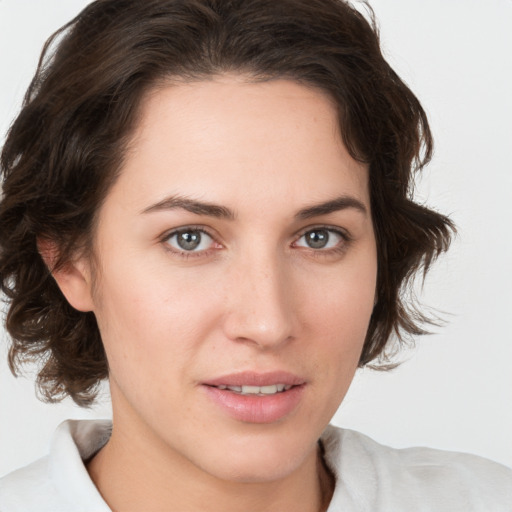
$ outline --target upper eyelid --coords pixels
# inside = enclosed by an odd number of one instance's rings
[[[182,226],[184,227],[174,228],[163,233],[157,240],[159,244],[163,244],[165,246],[165,250],[177,256],[190,258],[195,257],[199,257],[214,250],[218,250],[211,247],[198,251],[189,251],[171,246],[170,239],[181,232],[192,231],[198,231],[210,237],[212,244],[217,244],[224,245],[220,242],[219,242],[216,236],[202,226]]]
[[[177,234],[181,232],[192,231],[198,231],[204,233],[212,238],[213,240],[218,241],[217,239],[218,237],[209,229],[203,226],[195,225],[186,225],[184,226],[170,229],[164,232],[159,238],[162,242]]]
[[[191,225],[185,225],[167,230],[162,234],[160,238],[166,238],[174,234],[188,230],[193,231],[200,231],[205,233],[214,238],[218,237],[211,228],[201,225],[189,224]],[[340,233],[349,237],[350,235],[347,229],[337,226],[325,224],[313,224],[296,231],[293,237],[299,237],[310,231],[317,229],[323,229]]]
[[[220,237],[209,228],[202,225],[195,225],[186,225],[170,229],[163,233],[159,238],[162,243],[168,240],[173,236],[185,231],[198,231],[204,233],[212,238],[213,242],[223,245],[225,244],[219,241]],[[334,232],[339,235],[349,243],[352,239],[351,234],[345,229],[339,226],[320,224],[314,224],[303,228],[295,233],[293,236],[292,244],[294,243],[307,233],[316,229],[323,229]],[[206,252],[206,250],[200,252]]]
[[[339,226],[325,225],[320,224],[316,225],[312,225],[302,229],[295,234],[295,240],[303,236],[307,233],[316,229],[322,229],[334,232],[340,235],[347,240],[351,240],[352,237],[349,231]]]
[[[216,250],[211,247],[198,251],[193,250],[189,251],[173,247],[169,241],[173,237],[181,232],[192,231],[198,231],[205,234],[210,237],[213,244],[219,244],[215,236],[202,226],[182,226],[184,227],[174,228],[165,232],[163,235],[158,238],[159,243],[163,244],[167,252],[177,257],[188,260],[188,259],[199,258]]]

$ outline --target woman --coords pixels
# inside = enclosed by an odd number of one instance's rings
[[[49,457],[0,480],[0,510],[179,510],[505,510],[510,502],[510,470],[477,457],[419,449],[399,451],[384,447],[363,436],[328,426],[358,367],[384,361],[392,336],[420,335],[425,318],[413,315],[400,296],[405,281],[448,247],[453,227],[449,219],[413,202],[409,196],[413,169],[429,161],[433,143],[421,104],[382,58],[375,29],[354,8],[335,0],[226,1],[188,0],[102,0],[93,3],[65,28],[55,54],[51,42],[2,151],[3,197],[0,209],[1,283],[10,303],[6,324],[12,339],[10,358],[13,368],[30,359],[44,358],[37,382],[49,401],[68,395],[80,405],[92,404],[99,381],[109,378],[114,424],[69,422],[58,428]]]

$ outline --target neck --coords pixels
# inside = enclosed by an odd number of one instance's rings
[[[163,510],[217,512],[253,511],[278,512],[289,510],[300,512],[324,512],[328,507],[333,492],[333,480],[324,463],[321,446],[317,445],[306,458],[303,464],[292,473],[276,480],[260,482],[244,482],[223,480],[209,474],[153,439],[149,433],[139,432],[135,435],[129,431],[118,429],[115,421],[112,435],[108,443],[88,464],[88,470],[93,481],[113,512],[126,512],[139,511],[154,512]]]

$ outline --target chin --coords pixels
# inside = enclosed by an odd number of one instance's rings
[[[241,483],[267,483],[285,478],[302,466],[308,457],[316,460],[317,437],[296,436],[286,433],[279,435],[269,435],[268,431],[260,434],[231,436],[228,443],[220,443],[215,449],[215,453],[211,453],[209,467],[202,467],[208,472],[223,480]]]

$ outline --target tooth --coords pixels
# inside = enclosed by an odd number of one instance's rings
[[[246,385],[242,386],[241,391],[244,394],[255,394],[260,393],[260,387],[258,386],[244,386]]]
[[[260,387],[260,393],[267,394],[275,394],[278,390],[278,386],[276,385],[267,385],[269,386],[264,386]]]
[[[222,390],[227,389],[237,393],[248,395],[271,395],[280,392],[286,391],[292,388],[292,385],[274,384],[275,385],[259,386],[246,385],[238,386],[232,386],[220,385],[216,387]]]

